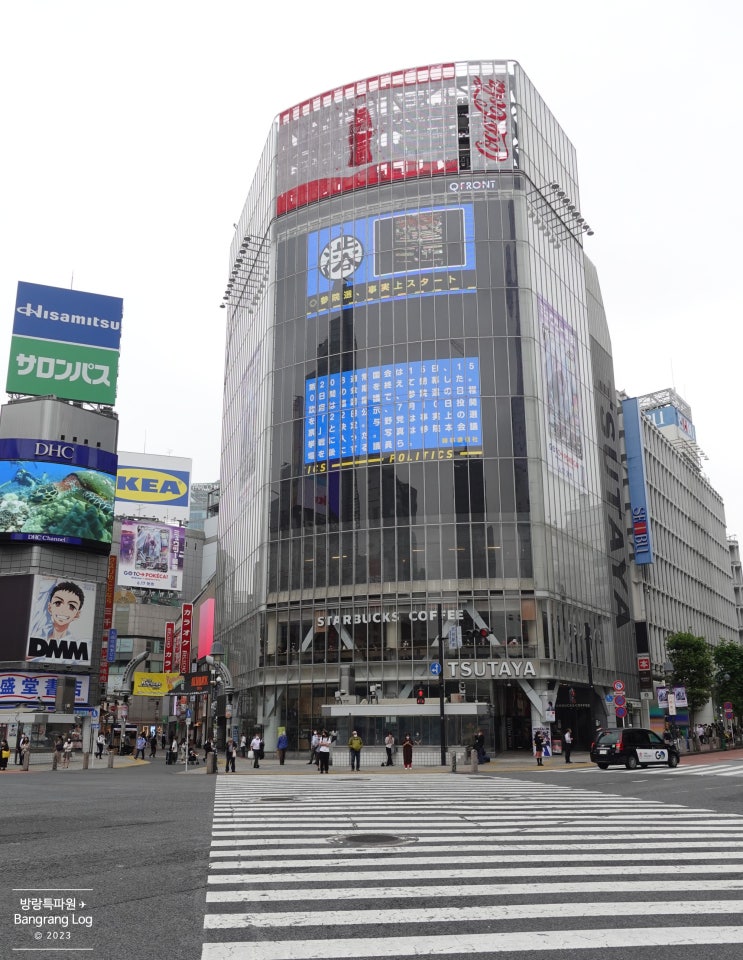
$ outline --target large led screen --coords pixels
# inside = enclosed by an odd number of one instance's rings
[[[80,547],[97,552],[108,552],[112,540],[116,466],[117,459],[114,454],[77,444],[46,440],[16,439],[1,439],[0,444],[0,540],[24,541]]]
[[[150,589],[181,591],[182,586],[185,539],[185,528],[145,522],[138,520],[124,520],[121,524],[120,554],[118,568],[118,585]]]
[[[311,232],[307,241],[307,315],[312,316],[362,303],[371,303],[404,297],[476,292],[474,221],[472,203],[413,210],[361,218]]]
[[[482,455],[482,432],[479,365],[477,356],[394,364],[351,370],[309,379],[305,387],[304,463],[308,466],[327,463],[330,468],[343,466],[344,459],[354,463],[436,459]]]

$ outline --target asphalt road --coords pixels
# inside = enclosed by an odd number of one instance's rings
[[[92,957],[102,960],[200,960],[203,935],[204,894],[216,777],[176,772],[159,759],[149,764],[112,770],[43,772],[0,774],[1,819],[0,830],[3,893],[0,914],[0,957]],[[21,908],[21,898],[77,898],[75,910]],[[16,922],[20,916],[68,916],[68,926],[37,927]],[[48,952],[27,954],[31,948]],[[72,925],[73,916],[83,921]]]

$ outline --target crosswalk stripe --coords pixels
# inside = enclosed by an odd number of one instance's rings
[[[517,884],[489,884],[405,886],[393,888],[396,900],[443,897],[451,899],[482,897],[502,898],[506,896],[553,896],[557,893],[573,893],[586,896],[592,893],[616,894],[620,892],[649,892],[657,894],[659,883],[657,879],[646,881],[600,881],[592,880],[584,882],[567,881],[562,877],[548,883],[533,882]],[[679,880],[669,880],[662,882],[663,889],[668,892],[719,892],[743,890],[743,879],[706,880],[692,877]],[[256,890],[207,891],[206,898],[210,903],[241,902],[257,902],[276,903],[277,890],[260,888]],[[291,888],[292,899],[309,901],[328,900],[328,889],[309,888]],[[364,899],[364,891],[354,890],[354,902]],[[379,891],[367,889],[370,897],[379,897]]]
[[[213,943],[204,945],[202,960],[277,960],[341,960],[395,956],[399,955],[490,954],[509,952],[537,952],[546,950],[613,949],[656,946],[663,947],[699,945],[740,944],[743,940],[743,926],[689,927],[650,927],[615,930],[594,929],[548,931],[536,930],[526,932],[473,934],[463,931],[455,935],[372,938],[351,938],[334,940]]]
[[[398,924],[419,923],[459,923],[465,921],[508,921],[531,918],[543,914],[550,906],[563,917],[600,917],[677,915],[682,916],[743,914],[743,899],[718,902],[697,900],[625,902],[614,900],[603,903],[595,901],[548,904],[543,901],[518,904],[502,904],[479,907],[453,907],[446,905],[434,908],[395,909],[395,919]],[[379,909],[367,910],[345,909],[332,911],[328,910],[260,913],[226,913],[206,915],[205,929],[275,928],[356,925],[377,925],[381,922]]]

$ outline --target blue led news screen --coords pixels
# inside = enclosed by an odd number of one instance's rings
[[[328,464],[331,468],[359,462],[388,462],[424,459],[448,459],[456,457],[482,455],[482,428],[479,365],[477,356],[399,363],[344,371],[306,380],[305,389],[304,465]]]

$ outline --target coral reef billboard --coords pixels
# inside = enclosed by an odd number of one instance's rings
[[[0,440],[0,540],[5,540],[76,546],[95,552],[109,552],[112,539],[117,456],[96,448],[50,440],[13,438]]]

